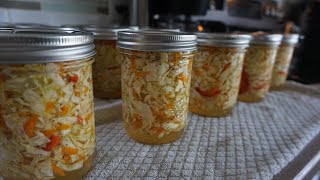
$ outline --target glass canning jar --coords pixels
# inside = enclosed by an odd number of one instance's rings
[[[219,117],[228,115],[232,110],[237,101],[240,83],[241,74],[243,66],[243,62],[246,49],[248,47],[251,37],[250,35],[225,34],[203,33],[197,33],[198,43],[198,52],[194,60],[192,77],[190,101],[189,107],[191,112],[205,116],[214,116]]]
[[[191,79],[192,63],[196,48],[196,36],[191,34],[168,32],[161,32],[153,31],[147,32],[143,31],[137,32],[118,32],[118,48],[124,58],[122,62],[122,86],[123,114],[124,126],[127,133],[131,138],[139,142],[147,144],[161,144],[173,142],[181,136],[187,124],[187,120],[189,96],[190,85]]]
[[[247,51],[245,56],[244,65],[241,78],[240,90],[238,100],[246,102],[257,102],[263,100],[269,90],[270,85],[272,76],[272,71],[274,64],[279,44],[281,43],[282,35],[278,34],[257,34],[253,36],[253,40],[250,42],[250,46]]]
[[[121,31],[130,30],[129,28],[119,27],[113,27],[93,26],[83,27],[83,30],[93,33],[95,38],[94,42],[97,53],[95,57],[95,61],[93,64],[93,74],[94,92],[94,96],[101,98],[110,99],[121,98],[121,55],[117,52],[116,48],[117,32]]]
[[[297,34],[288,34],[283,37],[281,45],[279,47],[276,58],[272,76],[271,85],[270,89],[281,89],[281,87],[285,84],[287,77],[290,65],[294,51],[295,46],[297,43],[299,39],[299,35]]]
[[[87,33],[79,32],[66,32],[46,30],[25,30],[13,29],[12,32],[0,33],[0,161],[0,175],[5,179],[79,179],[87,173],[93,161],[95,149],[95,129],[92,84],[92,65],[94,53],[93,36]]]

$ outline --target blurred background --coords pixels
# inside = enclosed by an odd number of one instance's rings
[[[289,78],[304,83],[315,83],[320,82],[320,52],[316,46],[320,41],[320,24],[320,0],[149,0],[53,0],[0,0],[0,26],[6,26],[12,24],[17,24],[21,26],[32,24],[43,24],[53,26],[74,26],[88,24],[92,24],[104,26],[113,26],[117,25],[162,28],[179,29],[182,31],[193,32],[199,31],[208,32],[249,32],[262,31],[274,33],[299,33],[301,36],[299,45],[297,47],[291,68]]]

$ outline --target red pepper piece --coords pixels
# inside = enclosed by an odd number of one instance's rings
[[[77,116],[77,122],[80,124],[82,124],[83,120],[84,119],[80,116]]]
[[[49,141],[46,145],[47,146],[42,149],[46,151],[50,151],[52,150],[60,144],[61,138],[60,136],[53,135],[48,139],[50,139],[50,143]]]
[[[258,90],[260,90],[266,87],[267,85],[267,83],[263,83],[265,84],[262,84],[253,88],[253,89]]]
[[[74,76],[69,77],[69,82],[72,82],[77,83],[78,81],[78,76],[76,75],[72,75]]]
[[[217,88],[215,87],[209,90],[202,90],[198,87],[196,87],[195,90],[201,95],[207,97],[214,97],[220,94],[222,92]]]
[[[242,73],[240,87],[239,93],[241,94],[247,92],[249,89],[249,81],[247,75],[243,69]]]

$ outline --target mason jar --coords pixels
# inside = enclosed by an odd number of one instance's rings
[[[218,117],[227,115],[231,112],[237,101],[243,64],[246,48],[248,47],[251,37],[250,35],[226,34],[202,33],[197,33],[198,43],[198,52],[194,59],[193,68],[189,109],[194,113],[205,116],[214,116]]]
[[[282,35],[278,34],[255,34],[246,53],[244,63],[244,68],[242,72],[241,80],[240,89],[238,100],[246,102],[257,102],[263,100],[269,90],[270,85],[272,76],[272,72],[279,44],[280,44],[282,39]]]
[[[118,46],[119,50],[123,56],[122,67],[122,85],[123,115],[124,127],[129,137],[139,142],[147,144],[161,144],[173,142],[181,136],[187,124],[188,106],[192,67],[192,63],[196,50],[196,36],[184,33],[165,32],[149,31],[151,32],[141,31],[118,32]]]
[[[12,32],[0,33],[0,161],[0,175],[5,179],[79,179],[87,173],[93,161],[95,149],[95,132],[91,66],[95,52],[92,35],[81,32],[67,32],[44,30],[23,30],[13,29]]]
[[[275,90],[277,89],[281,89],[281,88],[285,83],[287,78],[290,65],[296,44],[297,44],[299,39],[299,35],[297,34],[288,34],[283,37],[281,45],[279,47],[276,58],[272,76],[271,85],[271,89]]]
[[[116,48],[117,32],[122,31],[129,30],[131,29],[120,27],[106,27],[92,26],[89,26],[82,29],[84,30],[93,33],[95,38],[94,42],[97,53],[95,57],[95,61],[93,64],[93,74],[94,92],[94,96],[99,98],[112,99],[121,98],[121,55],[117,52]]]

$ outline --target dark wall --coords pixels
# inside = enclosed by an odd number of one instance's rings
[[[301,82],[308,83],[313,83],[320,82],[320,2],[313,1],[315,2],[310,2],[305,12],[305,15],[303,21],[302,34],[304,35],[304,39],[299,50],[299,57],[298,55],[299,60],[296,66],[296,72],[299,77]]]

